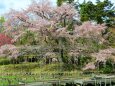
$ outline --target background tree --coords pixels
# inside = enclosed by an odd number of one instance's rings
[[[81,4],[80,5],[80,11],[81,17],[81,21],[85,21],[92,20],[96,21],[96,22],[101,24],[102,23],[107,23],[105,24],[109,25],[113,24],[114,20],[113,16],[114,18],[115,16],[115,10],[113,2],[112,4],[111,1],[107,0],[102,1],[102,2],[99,0],[95,3],[97,4],[93,4],[91,1],[85,2],[85,1]]]
[[[2,32],[4,28],[3,29],[3,24],[5,21],[5,19],[2,15],[0,18],[0,32]]]
[[[65,2],[70,3],[74,2],[74,0],[57,0],[57,5],[60,6]]]
[[[85,2],[85,1],[81,4],[80,5],[80,11],[81,21],[87,21],[94,20],[94,16],[95,12],[96,8],[95,10],[95,6],[91,1]]]

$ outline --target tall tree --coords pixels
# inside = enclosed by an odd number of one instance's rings
[[[87,21],[95,19],[94,18],[94,14],[95,10],[94,12],[95,8],[95,5],[90,1],[86,2],[84,1],[80,6],[80,11],[81,21]]]
[[[107,0],[102,1],[102,2],[99,0],[97,0],[96,4],[94,4],[90,1],[86,2],[85,1],[81,4],[80,5],[81,22],[82,21],[94,20],[95,21],[98,23],[107,23],[107,25],[111,25],[109,24],[113,23],[113,19],[115,19],[112,17],[115,17],[115,11],[114,4],[111,3],[111,1]]]

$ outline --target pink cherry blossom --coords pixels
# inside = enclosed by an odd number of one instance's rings
[[[94,63],[92,62],[91,62],[87,64],[86,65],[83,69],[84,70],[94,70],[96,68]]]
[[[18,51],[17,47],[11,44],[7,44],[0,47],[0,56],[8,56],[8,58],[17,58],[18,56],[19,51]]]
[[[85,22],[81,25],[77,25],[76,23],[73,23],[73,31],[69,31],[68,28],[69,24],[68,22],[72,21],[75,16],[79,15],[75,8],[70,4],[65,4],[59,7],[55,7],[51,6],[50,2],[45,1],[45,3],[44,0],[41,2],[34,1],[27,9],[20,11],[10,10],[12,11],[5,15],[7,15],[7,20],[4,24],[6,28],[5,32],[8,34],[9,33],[12,38],[13,36],[14,40],[12,41],[14,41],[21,37],[23,34],[25,30],[25,29],[40,33],[39,34],[39,36],[44,36],[44,38],[48,36],[52,36],[52,38],[61,37],[66,37],[70,39],[70,41],[74,42],[75,39],[79,37],[96,38],[97,38],[102,41],[100,42],[101,44],[104,40],[102,36],[102,30],[103,32],[106,28],[106,26],[104,25],[97,24],[93,24],[93,23],[89,21]],[[16,32],[19,34],[15,35],[15,33]],[[71,33],[73,34],[70,34]],[[74,40],[71,40],[72,39]]]
[[[101,62],[107,62],[105,61],[109,58],[111,58],[112,54],[115,53],[115,49],[114,48],[110,48],[108,49],[101,50],[97,53],[92,53],[92,56],[96,58],[96,61],[101,61],[99,62],[103,61]]]
[[[93,22],[87,21],[88,22],[84,22],[81,26],[76,25],[75,27],[75,31],[74,29],[76,36],[83,37],[83,36],[86,37],[96,36],[101,35],[102,31],[104,31],[106,28],[106,26],[98,24],[94,25],[94,24],[91,23]]]

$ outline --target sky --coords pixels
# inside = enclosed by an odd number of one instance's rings
[[[14,9],[19,10],[27,8],[29,4],[30,4],[32,0],[0,0],[0,15],[4,15],[3,14],[8,12],[10,9]],[[56,4],[56,0],[51,0],[52,4],[55,5]],[[111,0],[111,2],[115,4],[115,0]],[[94,2],[97,0],[92,0],[90,1]],[[84,0],[80,0],[78,1],[83,2]],[[86,0],[87,1],[89,0]]]

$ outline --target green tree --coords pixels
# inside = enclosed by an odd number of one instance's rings
[[[92,20],[96,21],[96,22],[101,24],[102,23],[106,23],[107,25],[111,25],[113,23],[115,15],[115,11],[114,4],[111,3],[111,1],[107,0],[102,1],[102,2],[99,0],[97,0],[96,4],[94,4],[90,1],[86,2],[85,1],[81,4],[80,5],[80,11],[81,17],[81,21],[88,21]]]
[[[74,0],[57,0],[57,5],[60,6],[65,2],[70,3],[74,2]]]
[[[95,11],[94,12],[95,8],[95,6],[91,1],[85,2],[85,1],[81,4],[80,5],[80,13],[81,21],[85,21],[92,20],[94,19],[94,15]]]
[[[2,32],[4,28],[3,27],[3,23],[5,22],[5,18],[1,16],[0,19],[0,32]]]
[[[5,22],[5,18],[3,17],[4,16],[0,17],[0,24],[3,24]]]

